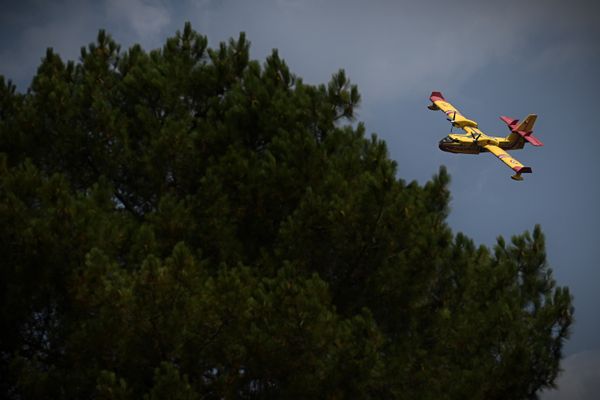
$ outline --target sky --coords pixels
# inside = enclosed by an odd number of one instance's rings
[[[600,387],[600,289],[600,241],[597,228],[600,224],[600,158],[593,144],[599,132],[596,119],[600,81],[600,2],[578,0],[480,1],[288,0],[183,0],[170,2],[157,0],[32,0],[0,1],[0,72],[25,92],[47,47],[52,47],[65,59],[78,60],[80,48],[95,40],[98,30],[105,28],[124,49],[138,42],[147,50],[159,47],[188,21],[215,46],[244,31],[252,43],[251,57],[262,61],[275,47],[296,74],[309,83],[326,83],[334,72],[343,67],[364,98],[357,118],[387,143],[390,157],[398,162],[398,177],[424,183],[444,164],[452,176],[451,212],[448,221],[455,232],[463,232],[479,244],[493,245],[499,235],[509,238],[541,224],[546,237],[549,263],[559,286],[568,286],[574,296],[576,322],[566,348],[559,390],[544,394],[543,399],[591,399]],[[459,155],[441,152],[436,143],[449,132],[449,125],[440,112],[433,113],[426,108],[431,91],[439,91],[467,117],[477,121],[483,131],[500,137],[509,133],[498,117],[503,114],[520,119],[530,113],[539,114],[534,133],[546,146],[539,148],[529,147],[511,154],[533,170],[522,183],[510,180],[511,171],[491,155]]]

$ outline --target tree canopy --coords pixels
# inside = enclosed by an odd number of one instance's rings
[[[49,48],[26,93],[19,93],[11,82],[0,76],[0,317],[0,385],[9,398],[195,399],[266,398],[533,399],[540,389],[552,387],[558,372],[562,346],[569,333],[573,312],[568,288],[556,286],[546,259],[544,236],[539,226],[506,242],[501,236],[494,247],[477,246],[463,234],[454,234],[447,224],[450,179],[443,166],[425,185],[403,181],[382,140],[365,134],[364,124],[353,122],[361,97],[342,69],[325,85],[310,85],[291,72],[276,50],[262,63],[251,59],[245,34],[209,49],[206,38],[187,25],[159,49],[147,52],[137,44],[125,51],[102,30],[94,43],[82,48],[79,62],[65,62]]]

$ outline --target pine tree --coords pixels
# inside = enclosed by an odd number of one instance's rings
[[[244,34],[211,50],[206,39],[187,25],[161,48],[147,53],[138,44],[125,51],[101,30],[95,42],[82,49],[79,63],[65,62],[49,48],[26,94],[18,93],[10,81],[0,77],[0,291],[2,295],[0,345],[0,385],[9,398],[326,398],[433,398],[529,399],[554,383],[573,314],[569,290],[556,285],[546,260],[544,237],[538,226],[507,243],[500,237],[495,248],[475,247],[470,239],[448,228],[449,177],[444,167],[424,185],[402,181],[382,139],[366,137],[363,123],[352,124],[361,96],[342,70],[334,74],[327,85],[306,85],[274,50],[263,64],[249,58],[250,44]]]

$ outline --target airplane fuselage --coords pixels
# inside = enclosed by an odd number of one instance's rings
[[[524,145],[524,140],[508,140],[507,138],[501,137],[487,136],[477,129],[477,132],[473,134],[450,134],[444,138],[439,143],[439,147],[442,151],[454,153],[467,154],[477,154],[489,151],[483,147],[489,145],[497,146],[504,150],[513,150],[522,149]]]

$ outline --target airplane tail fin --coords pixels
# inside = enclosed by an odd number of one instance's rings
[[[507,138],[512,141],[512,140],[516,140],[521,137],[534,146],[543,146],[543,143],[536,137],[532,135],[534,125],[538,115],[533,114],[529,114],[523,121],[519,122],[519,120],[510,118],[505,116],[500,116],[501,120],[505,122],[511,131],[511,134]]]

